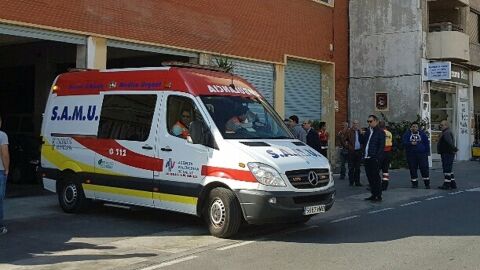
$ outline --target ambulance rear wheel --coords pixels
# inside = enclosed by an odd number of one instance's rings
[[[216,237],[223,238],[227,238],[237,233],[240,227],[242,220],[242,214],[240,206],[235,195],[231,190],[224,188],[215,188],[210,192],[207,204],[205,210],[205,217],[211,234]]]
[[[86,209],[88,202],[84,194],[82,186],[78,184],[71,180],[65,179],[59,186],[58,195],[59,203],[64,212],[69,213],[76,213],[81,212]]]

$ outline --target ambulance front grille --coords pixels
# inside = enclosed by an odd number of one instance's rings
[[[292,185],[292,186],[298,189],[306,189],[317,188],[326,186],[329,182],[330,173],[328,169],[305,169],[303,170],[286,171],[286,175]]]

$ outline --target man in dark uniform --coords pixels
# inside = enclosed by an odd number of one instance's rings
[[[374,202],[382,202],[382,192],[380,172],[380,165],[382,161],[385,144],[385,132],[378,127],[378,118],[374,115],[369,115],[367,122],[369,126],[366,131],[362,137],[365,147],[364,160],[365,158],[365,167],[368,180],[370,185],[371,191],[371,196],[365,199]]]
[[[440,127],[442,131],[442,134],[437,145],[437,152],[441,155],[442,165],[444,176],[444,181],[443,185],[438,188],[446,190],[451,189],[456,189],[457,187],[454,176],[453,171],[453,163],[455,155],[458,150],[455,145],[454,138],[449,128],[448,123],[445,119],[440,123]]]

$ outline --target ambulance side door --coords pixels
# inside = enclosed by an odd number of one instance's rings
[[[95,176],[91,182],[96,186],[95,195],[96,199],[146,206],[153,206],[153,174],[162,170],[162,160],[155,158],[155,147],[157,136],[157,129],[160,112],[161,95],[157,92],[138,92],[112,93],[104,95],[97,138],[97,153],[95,159]]]
[[[202,174],[202,166],[206,165],[213,150],[205,145],[191,143],[187,141],[188,129],[192,121],[204,121],[192,96],[184,93],[165,92],[162,101],[162,114],[159,129],[158,152],[158,158],[163,159],[164,163],[163,170],[158,177],[154,176],[154,199],[155,207],[186,213],[196,214],[196,207],[198,195],[201,190],[204,177]]]

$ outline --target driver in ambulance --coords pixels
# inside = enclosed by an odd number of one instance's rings
[[[171,130],[174,135],[181,138],[185,139],[189,136],[189,132],[188,127],[191,122],[191,115],[189,110],[184,109],[181,113],[180,118],[173,126]]]
[[[243,128],[247,120],[247,116],[248,108],[245,106],[241,106],[237,111],[236,115],[231,118],[227,121],[225,125],[225,129],[226,133],[235,133],[238,129]]]

